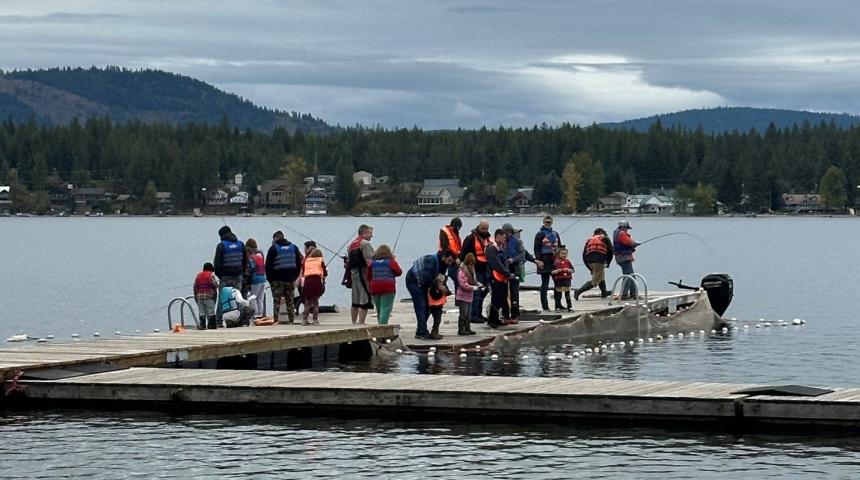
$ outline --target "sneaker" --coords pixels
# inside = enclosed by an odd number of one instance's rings
[[[437,333],[432,333],[427,336],[428,341],[429,340],[439,340],[443,338],[443,336]]]
[[[515,325],[519,323],[517,319],[513,319],[507,319],[504,321],[504,325]]]
[[[576,301],[578,301],[580,296],[580,291],[578,290],[574,290],[574,292],[573,296]]]
[[[561,313],[562,311],[562,309],[560,308],[556,308],[555,311],[555,313]]]
[[[430,340],[429,335],[423,335],[415,334],[414,338],[420,340]]]

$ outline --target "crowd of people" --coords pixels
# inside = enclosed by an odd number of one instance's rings
[[[482,220],[461,240],[462,220],[457,216],[440,229],[437,251],[417,257],[405,273],[405,285],[410,295],[416,319],[415,338],[428,340],[441,339],[440,328],[442,313],[451,293],[458,311],[458,335],[474,335],[472,324],[484,324],[493,329],[518,323],[520,314],[519,291],[526,274],[525,263],[533,263],[541,279],[539,291],[542,311],[550,311],[549,294],[551,280],[555,312],[571,311],[581,295],[592,288],[599,288],[601,297],[609,296],[604,273],[614,259],[626,276],[633,273],[634,252],[639,244],[632,239],[629,221],[620,221],[611,238],[603,228],[596,228],[583,246],[582,260],[591,277],[578,288],[572,289],[575,268],[560,233],[553,229],[554,218],[547,214],[535,235],[532,252],[526,249],[519,230],[508,222],[491,232],[489,221]],[[199,312],[199,328],[238,327],[252,324],[293,323],[302,303],[302,325],[318,324],[320,297],[324,294],[328,272],[322,252],[313,241],[305,242],[303,250],[285,238],[282,231],[273,233],[272,244],[264,256],[254,238],[242,243],[226,224],[221,228],[213,262],[207,262],[195,279],[193,289]],[[369,310],[377,309],[378,324],[388,324],[395,299],[397,278],[404,273],[390,246],[383,244],[374,249],[372,245],[373,228],[362,224],[345,252],[343,285],[351,290],[351,322],[364,325]],[[264,319],[264,292],[267,281],[271,291],[273,320]],[[634,298],[638,293],[634,282],[624,281],[620,298]],[[483,308],[488,295],[490,299],[486,317]]]

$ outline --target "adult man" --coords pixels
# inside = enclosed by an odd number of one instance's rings
[[[520,279],[519,275],[526,260],[536,264],[539,269],[544,265],[525,249],[522,241],[517,234],[522,230],[515,230],[511,223],[506,223],[501,227],[505,234],[505,242],[504,253],[506,260],[506,265],[510,272],[516,274],[508,280],[509,295],[510,301],[510,315],[512,319],[517,319],[519,315],[519,291]]]
[[[504,253],[506,236],[504,230],[498,228],[494,233],[494,241],[488,244],[485,251],[488,267],[491,271],[491,303],[487,323],[490,328],[497,328],[506,324],[514,324],[519,322],[512,319],[508,302],[509,287],[508,282],[513,279],[517,278],[517,274],[509,270]]]
[[[213,264],[215,269],[215,274],[220,280],[222,286],[226,285],[230,285],[241,290],[242,286],[242,277],[247,261],[247,254],[244,244],[232,232],[229,226],[225,225],[218,230],[220,241],[216,247]]]
[[[460,261],[462,262],[467,254],[472,253],[476,259],[475,269],[477,282],[483,285],[489,285],[489,278],[490,274],[487,264],[487,260],[485,254],[485,250],[490,240],[489,223],[482,219],[474,230],[463,240],[463,244],[460,253]],[[483,307],[483,303],[487,292],[479,290],[474,292],[473,300],[471,310],[471,322],[476,323],[483,323],[487,319],[482,315]]]
[[[369,309],[373,308],[367,276],[367,270],[373,256],[374,250],[370,242],[373,235],[373,228],[362,223],[358,230],[358,235],[348,247],[348,266],[351,277],[351,319],[353,324],[364,324]]]
[[[454,264],[456,257],[449,251],[440,251],[434,254],[425,255],[416,259],[412,266],[405,276],[405,283],[412,299],[413,307],[416,315],[417,325],[415,338],[425,340],[442,338],[438,332],[438,328],[434,328],[433,333],[427,330],[427,321],[429,317],[428,294],[431,287],[440,273],[444,274],[450,265]]]
[[[614,252],[616,263],[621,267],[623,275],[630,275],[634,273],[633,265],[635,248],[640,244],[633,240],[628,231],[632,228],[627,220],[623,220],[618,223],[618,228],[614,231],[613,238]],[[621,297],[623,299],[630,299],[635,298],[638,294],[637,286],[635,281],[626,278],[623,282]]]
[[[295,315],[293,294],[295,283],[300,273],[303,257],[297,246],[286,239],[281,231],[276,231],[273,237],[275,241],[268,251],[265,260],[266,277],[270,284],[273,303],[273,315],[278,319],[279,306],[282,298],[285,303],[288,319],[287,323],[294,323]]]
[[[534,257],[542,262],[543,266],[538,268],[537,271],[541,277],[540,294],[541,308],[545,311],[549,311],[548,295],[549,284],[553,267],[558,249],[562,246],[559,233],[552,229],[553,219],[549,214],[543,217],[543,224],[535,236],[534,243]]]
[[[438,250],[443,252],[448,251],[452,253],[458,259],[462,248],[462,242],[460,238],[459,232],[462,227],[462,220],[458,217],[454,217],[449,224],[440,229]],[[452,279],[455,292],[457,288],[457,268],[456,264],[452,264],[448,269],[447,276]]]
[[[582,254],[583,263],[588,268],[591,273],[591,279],[587,281],[578,289],[574,290],[574,297],[577,301],[580,295],[594,287],[599,286],[601,293],[601,297],[605,298],[612,293],[606,290],[605,275],[605,268],[609,267],[613,257],[613,246],[604,229],[599,227],[594,230],[593,236],[588,239],[585,243]]]

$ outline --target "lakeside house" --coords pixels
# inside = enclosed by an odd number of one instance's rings
[[[74,188],[72,191],[72,196],[77,210],[78,207],[91,209],[95,207],[100,207],[102,203],[109,199],[104,188],[97,188],[86,187],[82,188]]]
[[[419,207],[426,206],[453,205],[458,205],[462,203],[465,191],[459,184],[459,179],[426,179],[418,195],[417,203]]]
[[[674,213],[674,200],[668,196],[653,194],[646,194],[642,195],[630,195],[625,199],[625,203],[622,207],[621,212],[629,214],[670,214]]]
[[[289,183],[286,179],[275,179],[271,180],[266,180],[262,183],[260,191],[260,206],[265,208],[284,209],[291,207],[291,202],[293,195]]]
[[[523,213],[530,207],[534,191],[533,187],[521,187],[523,188],[518,188],[509,194],[507,201],[508,206],[513,209],[516,209]]]
[[[599,197],[595,209],[600,212],[615,213],[622,213],[627,204],[628,194],[624,192],[617,191],[609,194],[603,197]]]
[[[11,205],[11,186],[0,186],[0,206],[6,206]]]
[[[373,182],[373,176],[371,173],[364,171],[358,171],[353,174],[353,183],[357,184],[362,190],[366,190],[370,188]]]
[[[788,193],[782,195],[783,210],[798,213],[804,213],[821,212],[825,210],[825,207],[819,194],[804,194]]]
[[[327,215],[328,196],[324,188],[319,187],[311,188],[311,191],[306,194],[304,198],[305,204],[305,215]]]
[[[218,188],[213,191],[206,191],[206,205],[211,206],[222,206],[228,203],[229,196],[227,192]]]
[[[156,192],[156,198],[157,202],[160,208],[164,209],[169,210],[173,208],[173,193],[169,192]]]

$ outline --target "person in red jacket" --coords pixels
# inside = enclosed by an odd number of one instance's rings
[[[562,309],[561,302],[562,294],[564,294],[568,312],[572,311],[572,305],[570,295],[570,288],[572,281],[574,270],[572,263],[568,260],[568,251],[565,247],[558,250],[558,256],[553,265],[553,269],[551,273],[554,281],[555,293],[554,291],[555,309],[559,313]]]
[[[391,249],[388,245],[383,244],[377,248],[367,269],[367,276],[369,284],[369,292],[378,312],[378,325],[387,325],[393,306],[396,289],[396,278],[402,274],[402,270],[395,258]]]

